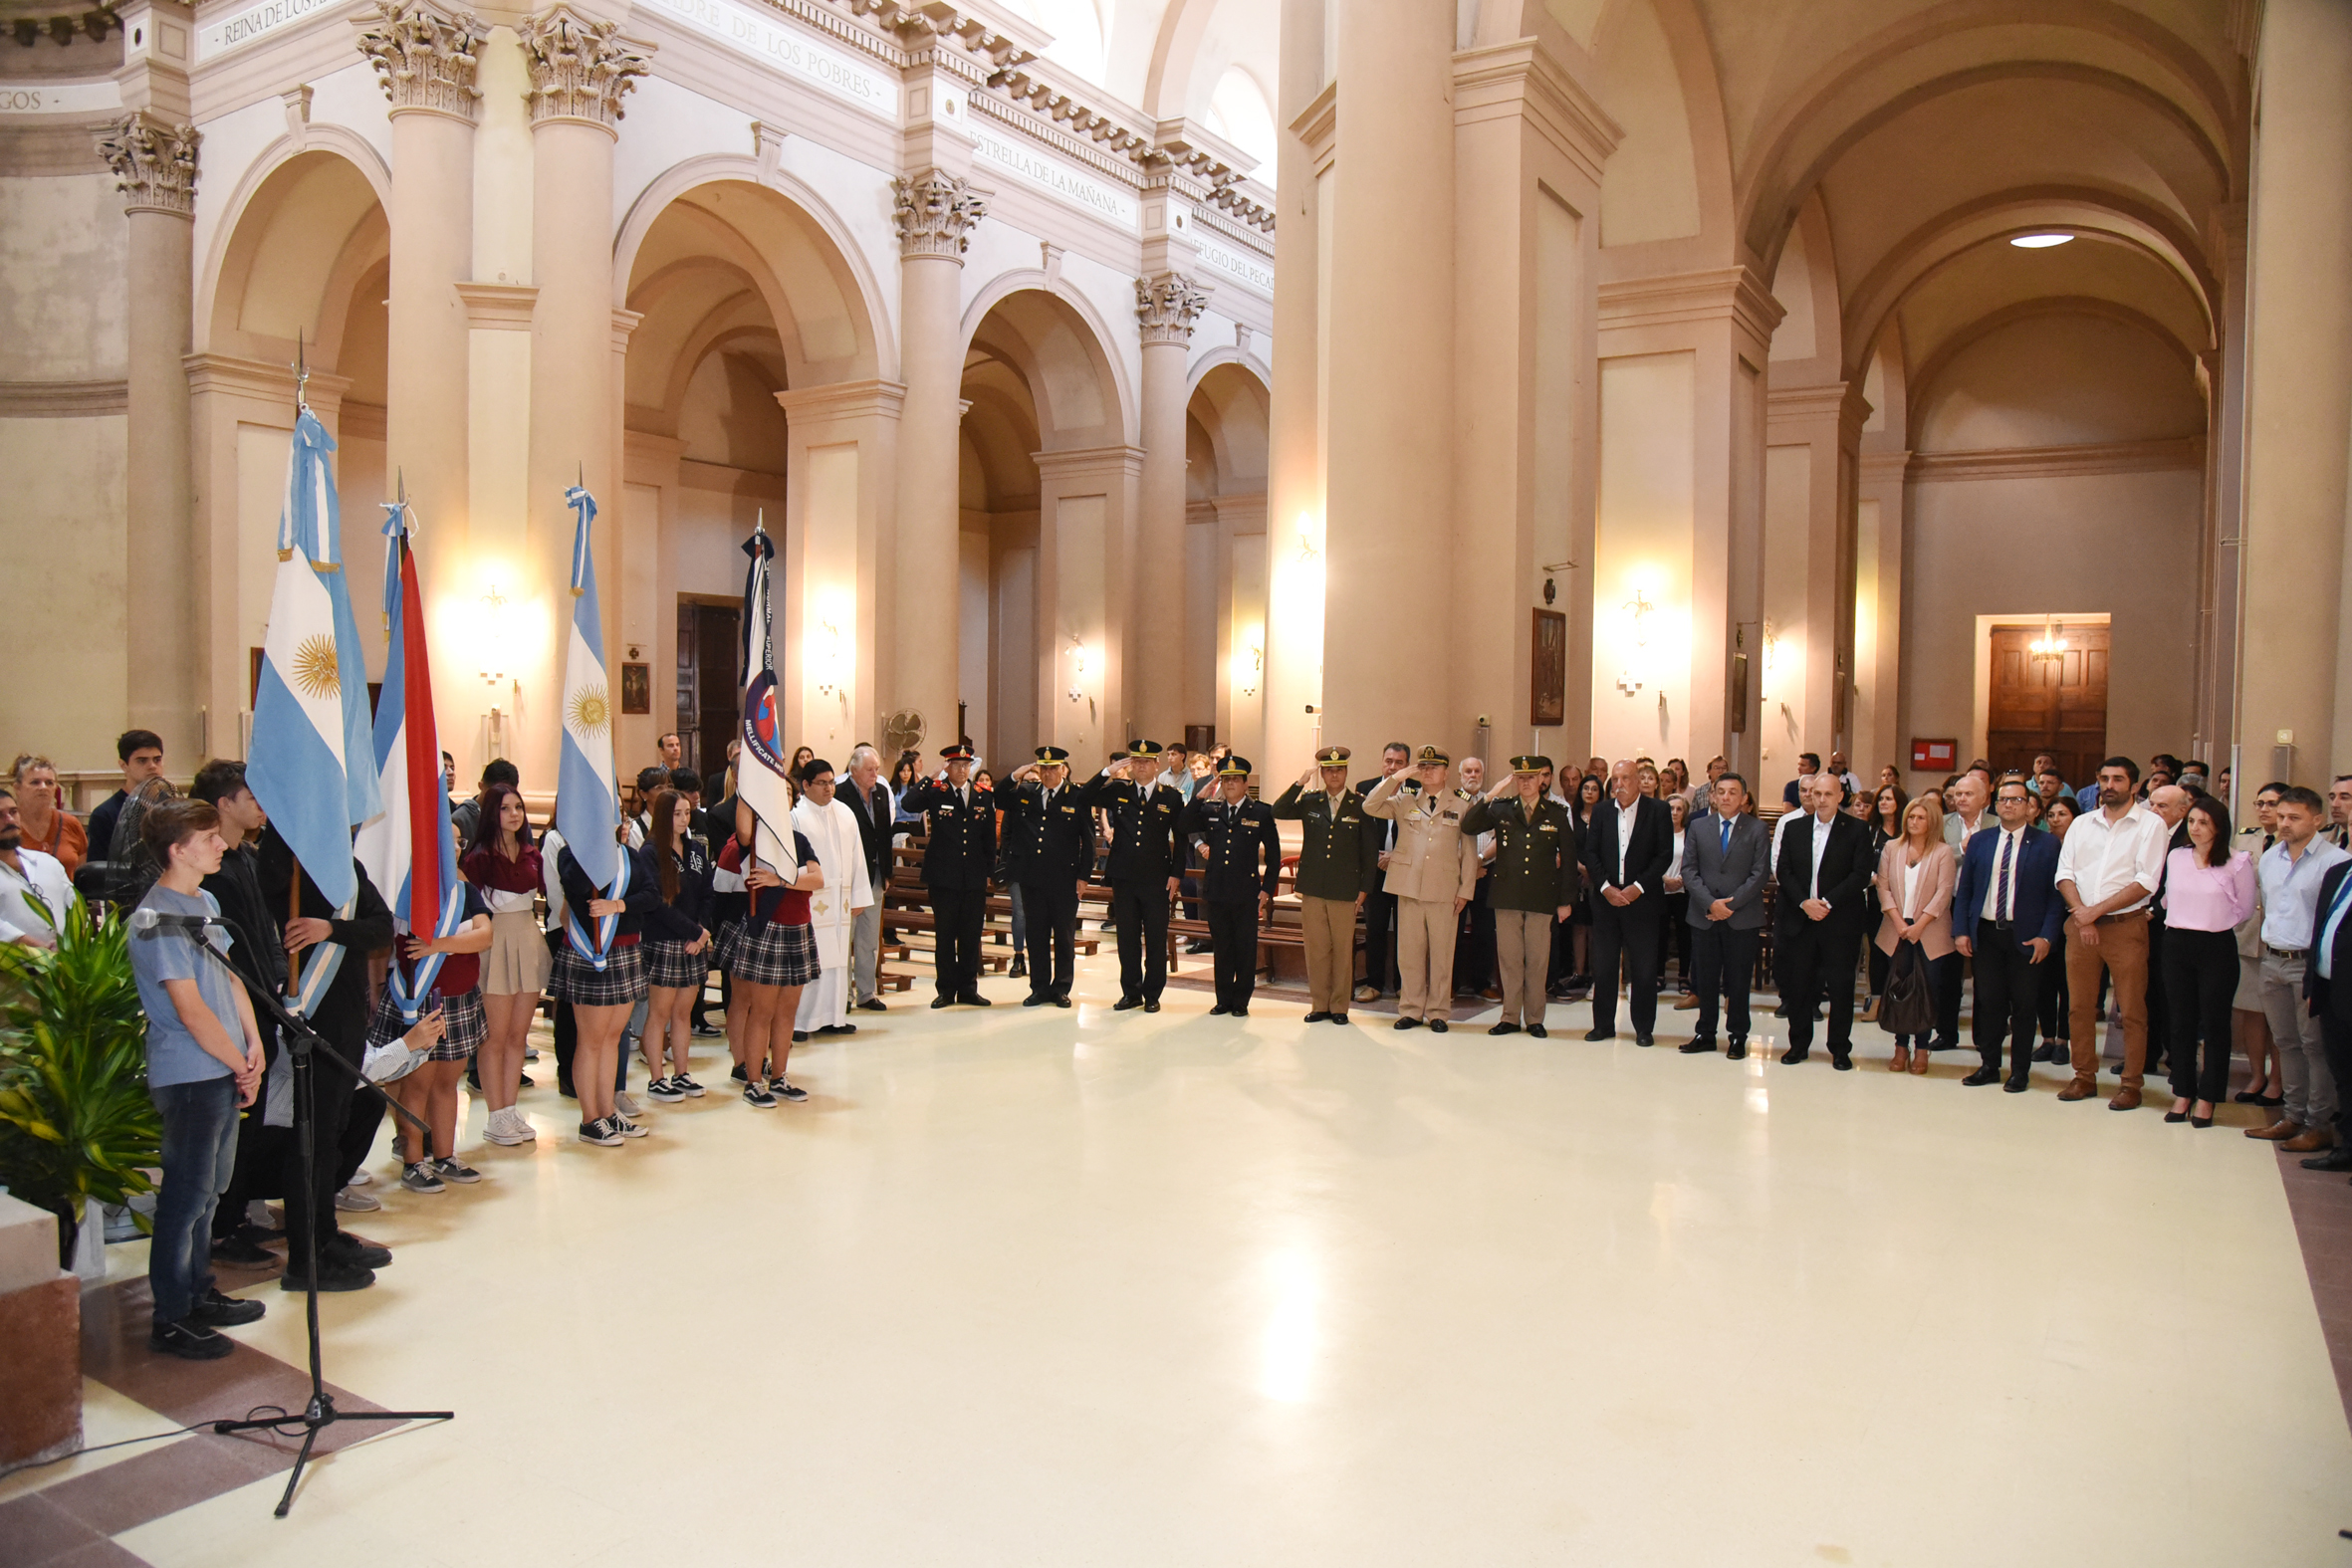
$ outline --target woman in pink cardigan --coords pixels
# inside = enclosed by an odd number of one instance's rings
[[[1949,912],[1958,870],[1956,855],[1943,838],[1942,811],[1931,793],[1909,801],[1902,818],[1902,836],[1889,842],[1882,853],[1875,882],[1883,915],[1876,946],[1892,958],[1904,942],[1916,943],[1925,962],[1922,974],[1930,996],[1937,995],[1944,968],[1956,961]],[[1896,1035],[1891,1071],[1925,1074],[1930,1064],[1929,1035]]]

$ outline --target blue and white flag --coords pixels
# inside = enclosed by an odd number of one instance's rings
[[[628,861],[616,842],[619,817],[612,740],[612,711],[601,638],[600,615],[589,537],[596,506],[584,486],[569,488],[565,501],[577,514],[572,582],[575,609],[567,653],[561,710],[563,736],[556,826],[583,872],[609,899],[625,895]],[[567,938],[579,956],[602,970],[617,929],[617,916],[596,918],[592,936],[586,927],[587,910],[569,907],[566,920]]]
[[[247,780],[251,790],[320,892],[339,910],[354,897],[346,755],[367,756],[348,752],[350,694],[355,692],[361,714],[365,711],[364,669],[355,644],[343,644],[330,579],[342,576],[331,555],[330,524],[338,508],[330,456],[336,445],[307,406],[299,406],[279,532],[277,568],[257,690]]]
[[[322,553],[314,558],[332,604],[339,662],[353,677],[343,683],[344,753],[346,758],[347,825],[353,828],[381,814],[384,808],[375,769],[353,762],[370,756],[373,723],[364,674],[365,658],[342,563],[340,502],[331,471],[323,464],[317,507]]]
[[[749,558],[742,613],[744,689],[736,792],[757,818],[753,847],[759,862],[794,878],[798,864],[791,835],[792,792],[787,781],[789,765],[782,729],[773,619],[773,540],[764,532],[764,516],[742,548]]]

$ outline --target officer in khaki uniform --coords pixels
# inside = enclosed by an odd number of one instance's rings
[[[1496,854],[1489,873],[1502,991],[1502,1018],[1488,1033],[1505,1036],[1525,1028],[1535,1037],[1545,1037],[1546,982],[1554,919],[1565,920],[1570,910],[1578,860],[1574,823],[1565,805],[1543,792],[1552,763],[1541,755],[1512,758],[1512,775],[1463,813],[1462,832],[1469,838],[1490,830],[1496,834]]]
[[[1382,781],[1363,801],[1367,814],[1396,822],[1396,842],[1391,850],[1384,887],[1398,899],[1400,998],[1397,1030],[1428,1024],[1437,1032],[1447,1031],[1453,995],[1452,968],[1457,918],[1474,893],[1479,867],[1476,836],[1462,831],[1463,817],[1472,801],[1464,791],[1448,787],[1451,764],[1447,753],[1426,745],[1418,753],[1411,777],[1401,773]]]
[[[1353,982],[1357,919],[1369,893],[1378,890],[1381,834],[1365,817],[1361,797],[1347,785],[1349,748],[1333,747],[1318,751],[1315,764],[1273,804],[1275,818],[1302,822],[1302,841],[1294,881],[1301,903],[1301,922],[1311,1006],[1305,1022],[1328,1020],[1345,1024]]]

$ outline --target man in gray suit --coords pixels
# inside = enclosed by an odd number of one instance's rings
[[[1745,1058],[1750,1021],[1750,988],[1764,924],[1764,885],[1770,870],[1769,831],[1748,809],[1748,789],[1742,775],[1726,772],[1710,788],[1711,812],[1694,820],[1686,831],[1682,878],[1688,901],[1688,922],[1694,929],[1694,963],[1700,1006],[1695,1037],[1680,1048],[1685,1054],[1714,1053],[1719,1006],[1725,1010],[1729,1059]]]

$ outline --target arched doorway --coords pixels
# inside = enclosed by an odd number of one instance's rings
[[[1255,368],[1235,358],[1211,364],[1196,382],[1187,410],[1187,578],[1183,696],[1186,716],[1205,715],[1215,737],[1265,769],[1274,761],[1263,755],[1268,572],[1267,485],[1270,401],[1266,382]]]

